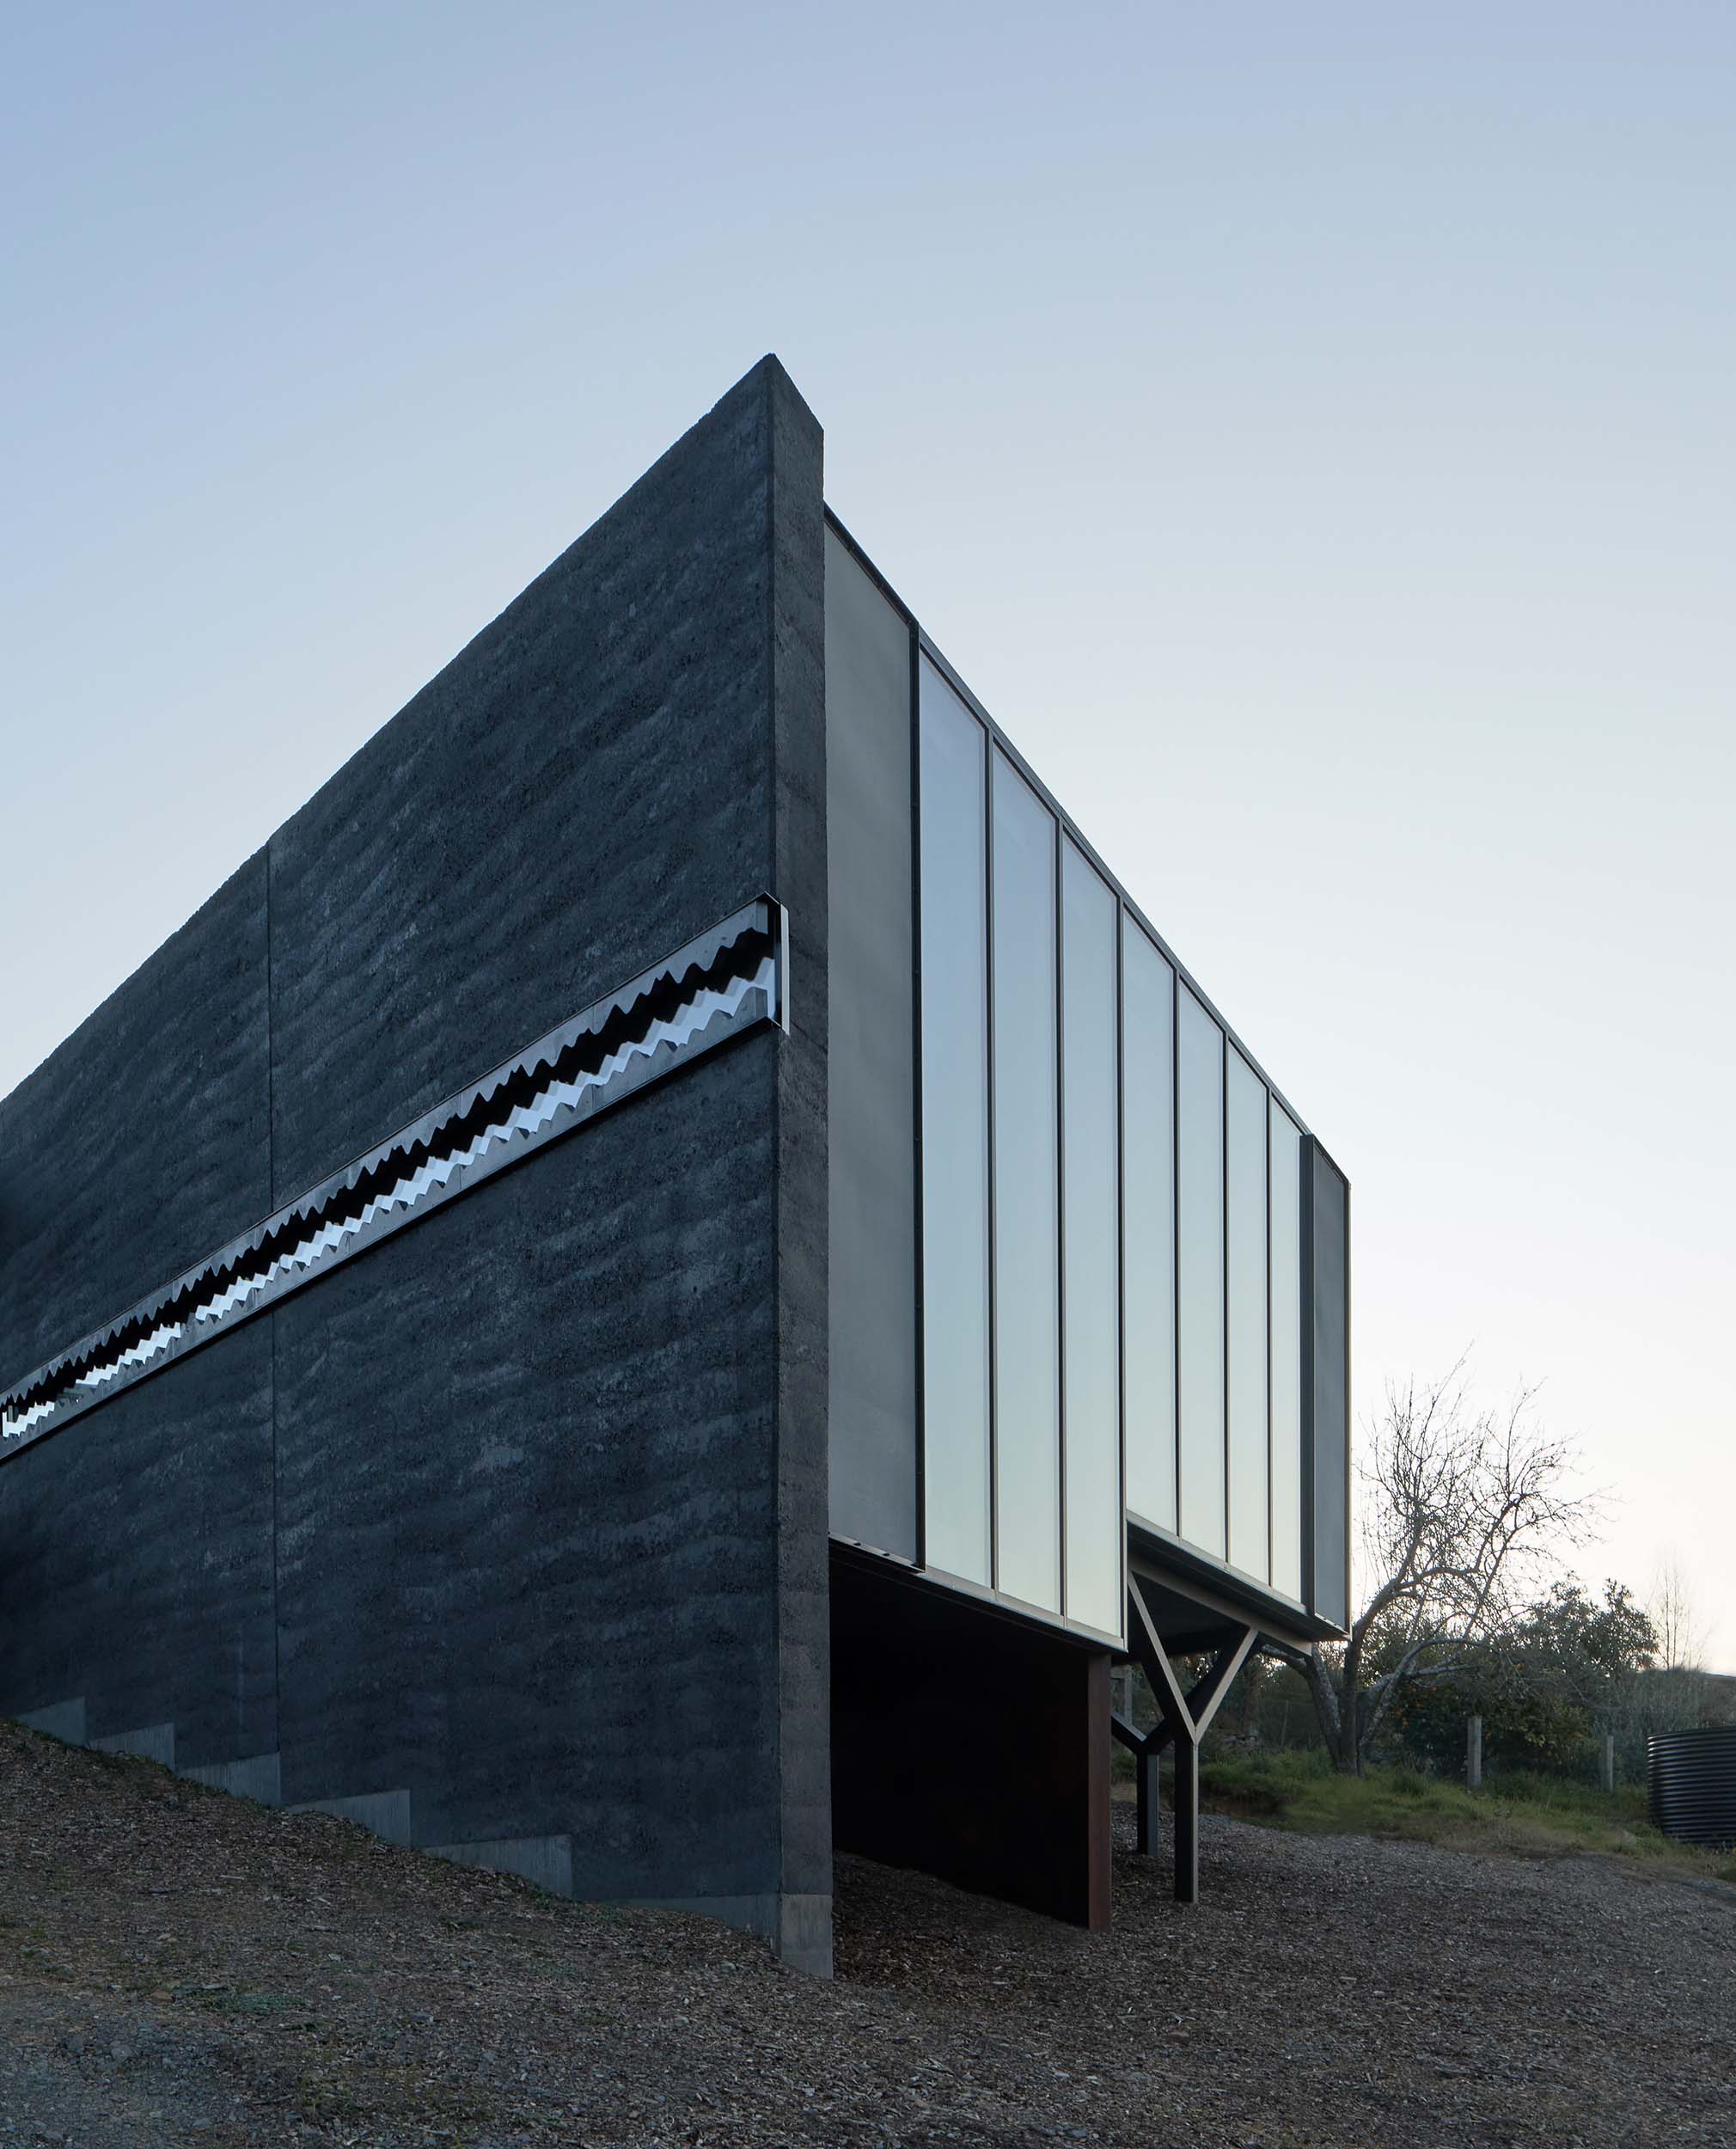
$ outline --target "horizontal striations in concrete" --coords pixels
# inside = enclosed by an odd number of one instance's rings
[[[766,360],[382,731],[69,1047],[0,1118],[0,1345],[20,1374],[761,891],[792,902],[795,1032],[743,1036],[81,1418],[0,1468],[0,1709],[41,1709],[83,1694],[93,1738],[173,1723],[178,1767],[355,1815],[444,1850],[565,1838],[577,1895],[801,1905],[773,1920],[817,1964],[829,1891],[826,1656],[825,796],[820,432],[779,365]],[[115,1130],[81,1138],[70,1100],[88,1062]],[[119,1222],[95,1216],[110,1172],[120,1175]]]
[[[296,1802],[342,1796],[367,1781],[407,1785],[423,1844],[571,1836],[576,1893],[737,1896],[778,1890],[784,1836],[777,1550],[779,1490],[774,1103],[780,1038],[745,1039],[277,1311],[284,1795]],[[775,882],[772,465],[793,394],[775,364],[758,368],[272,840],[272,886],[277,1179],[282,1194],[435,1101],[476,1070]],[[823,1054],[823,858],[807,875],[797,992],[813,980],[809,1051]],[[803,1427],[820,1470],[816,1556],[823,1562],[823,1408]],[[810,1693],[824,1693],[822,1651],[785,1632]],[[809,470],[816,561],[821,517],[816,429]],[[823,1375],[823,1326],[795,1339]]]
[[[524,1043],[764,890],[771,875],[771,744],[767,674],[768,412],[762,369],[755,370],[355,756],[271,842],[276,1186],[287,1199]]]
[[[154,1380],[126,1391],[0,1469],[0,1715],[27,1712],[74,1690],[86,1697],[85,1737],[99,1741],[147,1725],[174,1723],[177,1762],[193,1766],[271,1749],[277,1743],[273,1626],[271,1334],[265,1320],[234,1332]]]
[[[425,1845],[570,1833],[578,1894],[738,1893],[775,1886],[777,1749],[773,1557],[770,1093],[777,1038],[761,1032],[652,1091],[278,1309],[281,1653],[285,1798],[330,1798],[370,1779],[408,1785]]]
[[[269,1212],[266,860],[262,852],[248,861],[15,1091],[0,1101],[0,1387],[10,1384]]]

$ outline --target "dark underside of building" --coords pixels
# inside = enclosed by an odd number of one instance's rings
[[[827,1966],[834,1847],[908,1863],[1089,1925],[1108,1919],[1110,1742],[1135,1748],[1149,1839],[1158,1750],[1176,1753],[1177,1890],[1189,1895],[1197,1740],[1236,1669],[1262,1638],[1306,1646],[1347,1616],[1348,1187],[1323,1147],[823,504],[821,430],[775,359],[765,359],[370,742],[0,1106],[0,1712],[272,1803],[345,1813],[388,1837],[587,1898],[688,1906],[767,1933],[789,1960]],[[1143,1734],[1111,1711],[1111,1665],[1142,1662],[1159,1710]]]

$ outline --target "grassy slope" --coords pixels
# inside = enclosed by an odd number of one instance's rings
[[[1318,1834],[1352,1834],[1533,1858],[1592,1852],[1651,1862],[1660,1869],[1736,1883],[1736,1852],[1719,1855],[1672,1843],[1647,1821],[1644,1791],[1630,1785],[1607,1795],[1588,1785],[1534,1776],[1504,1776],[1497,1785],[1474,1794],[1458,1784],[1402,1769],[1378,1770],[1360,1779],[1336,1776],[1311,1754],[1275,1754],[1267,1758],[1207,1760],[1201,1768],[1202,1801],[1211,1809],[1285,1828]]]

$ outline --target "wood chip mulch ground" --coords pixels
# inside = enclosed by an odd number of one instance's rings
[[[1127,1810],[1118,1810],[1115,1932],[1092,1937],[906,1873],[845,1858],[837,1870],[838,1977],[828,1984],[781,1969],[760,1944],[694,1918],[586,1907],[376,1842],[345,1822],[278,1814],[180,1782],[148,1764],[76,1751],[0,1723],[0,2142],[137,2149],[168,2145],[365,2145],[365,2149],[506,2149],[508,2145],[1112,2144],[1148,2149],[1382,2149],[1537,2144],[1736,2149],[1736,1889],[1659,1877],[1594,1857],[1535,1863],[1349,1838],[1309,1838],[1208,1819],[1203,1834],[1201,1904],[1178,1910],[1164,1867],[1133,1856]]]

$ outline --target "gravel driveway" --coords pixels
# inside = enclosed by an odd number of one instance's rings
[[[844,1858],[838,1868],[838,1979],[828,1985],[780,1969],[757,1943],[689,1917],[591,1909],[385,1846],[322,1816],[285,1817],[180,1783],[148,1765],[76,1752],[0,1723],[0,2144],[63,2140],[85,2149],[304,2143],[504,2149],[506,2144],[1117,2144],[1141,2149],[1413,2149],[1414,2144],[1736,2146],[1736,1890],[1657,1877],[1599,1858],[1525,1862],[1348,1838],[1303,1838],[1208,1817],[1202,1830],[1202,1903],[1183,1912],[1168,1899],[1165,1870],[1132,1856],[1130,1814],[1118,1809],[1115,1932],[1094,1938],[891,1869]]]

